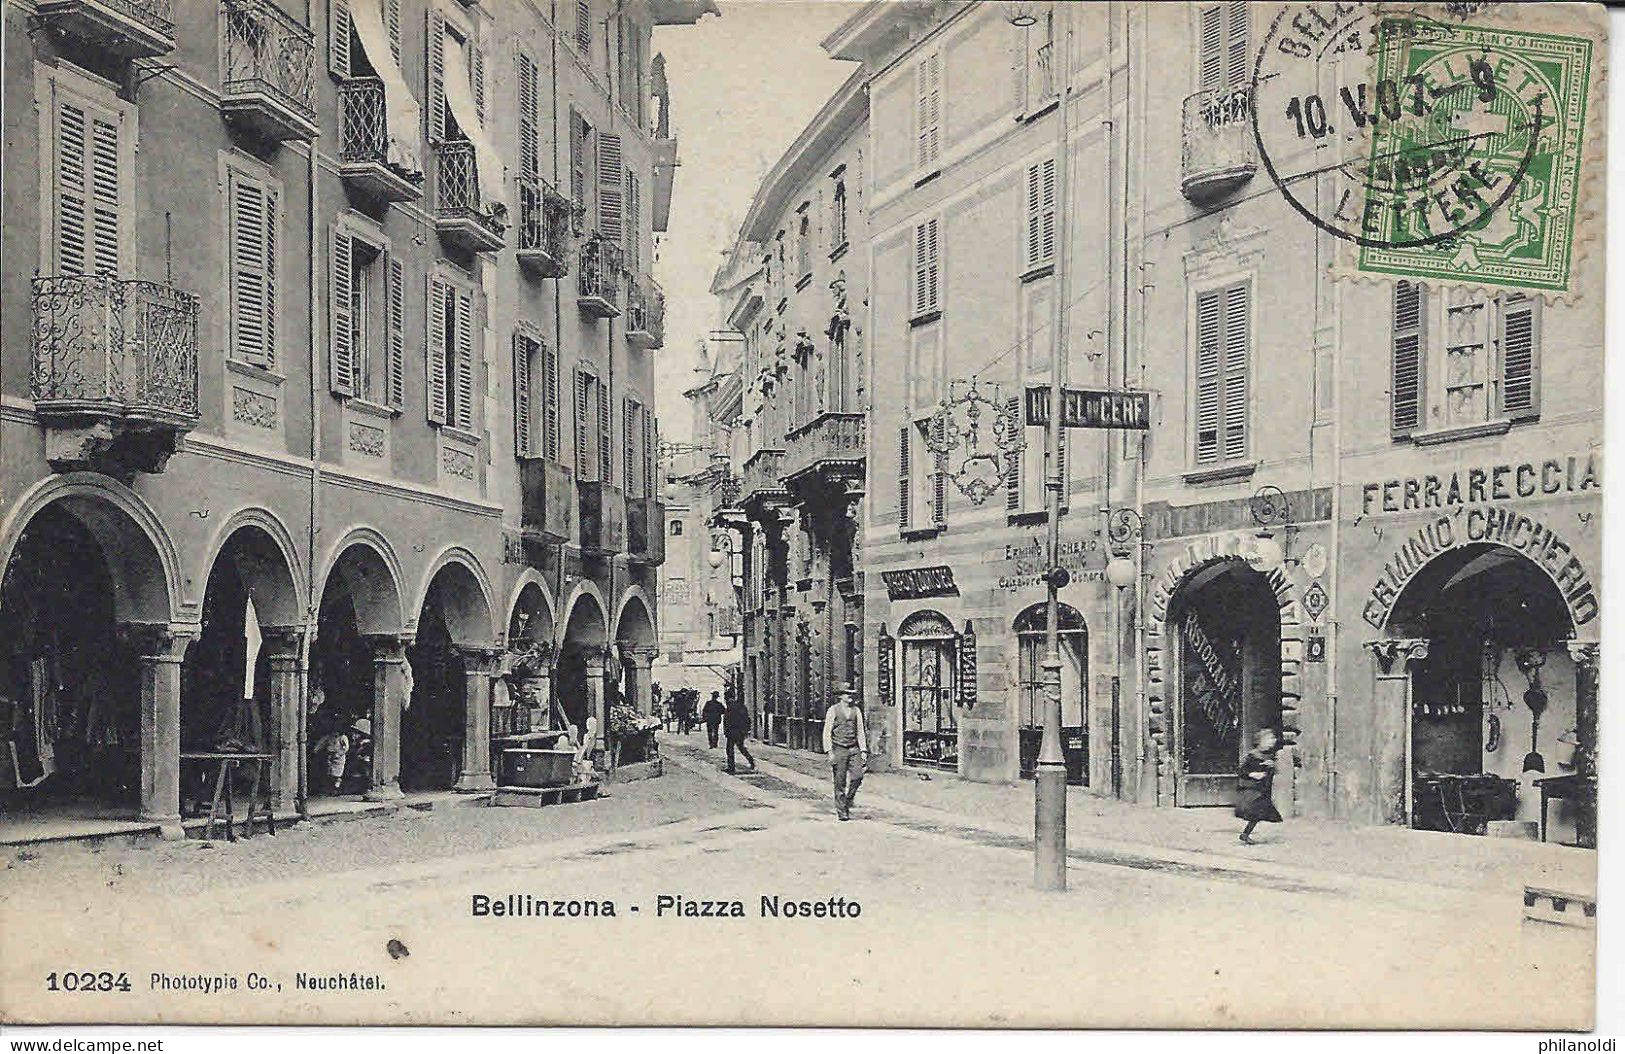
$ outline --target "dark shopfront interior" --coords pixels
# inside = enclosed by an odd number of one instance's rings
[[[1543,779],[1594,779],[1596,711],[1577,691],[1576,671],[1566,646],[1573,624],[1563,597],[1549,576],[1532,561],[1502,546],[1466,545],[1440,555],[1418,573],[1397,601],[1391,621],[1397,635],[1428,640],[1428,657],[1412,664],[1409,783],[1406,805],[1409,825],[1418,829],[1470,834],[1504,833],[1537,838]],[[1550,801],[1548,840],[1595,846],[1594,815],[1581,798]]]

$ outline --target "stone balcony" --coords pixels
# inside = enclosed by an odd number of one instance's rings
[[[578,481],[580,539],[583,552],[591,555],[608,556],[627,551],[627,505],[624,493],[619,489],[595,480]]]
[[[522,503],[520,524],[526,534],[532,534],[549,543],[560,544],[570,542],[575,536],[579,500],[573,470],[568,466],[547,458],[520,458]]]
[[[176,45],[172,0],[38,0],[35,9],[41,24],[49,29],[104,52],[126,59],[148,58],[168,54]]]
[[[311,140],[319,133],[314,101],[314,44],[312,32],[267,0],[226,0],[222,15],[222,109],[227,119],[254,137],[269,141]]]
[[[437,150],[436,201],[435,219],[436,229],[442,240],[470,252],[493,252],[503,247],[507,223],[504,207],[481,199],[474,143],[459,140],[442,143]]]
[[[1250,119],[1250,95],[1246,88],[1233,89],[1205,89],[1185,98],[1183,105],[1181,192],[1187,199],[1199,203],[1211,202],[1235,190],[1251,179],[1257,170],[1256,150]]]
[[[156,282],[128,280],[104,275],[35,277],[32,292],[32,350],[30,388],[37,414],[46,431],[46,457],[57,471],[89,469],[128,479],[136,472],[159,473],[182,439],[198,422],[198,300],[194,295]]]
[[[416,200],[422,195],[423,174],[406,172],[389,160],[389,135],[387,122],[384,85],[381,79],[367,77],[348,80],[339,85],[340,120],[339,159],[341,178],[362,193],[376,200],[388,202]]]
[[[787,434],[783,470],[786,486],[793,490],[810,486],[820,489],[863,477],[866,446],[866,415],[861,412],[842,412],[826,411]]]
[[[788,497],[782,478],[785,451],[777,448],[764,448],[755,452],[741,467],[740,503],[749,512],[784,504]]]
[[[546,182],[521,179],[518,184],[519,198],[519,218],[516,254],[519,265],[533,275],[544,278],[558,278],[566,272],[570,245],[573,205]]]

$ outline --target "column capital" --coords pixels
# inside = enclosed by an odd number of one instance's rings
[[[296,657],[301,654],[308,628],[300,624],[290,626],[262,626],[260,630],[264,649],[271,658]]]
[[[1429,640],[1422,638],[1390,638],[1365,642],[1365,647],[1371,650],[1377,662],[1377,677],[1382,678],[1402,678],[1408,676],[1410,663],[1426,660],[1429,653]]]
[[[381,633],[383,634],[367,634],[362,637],[372,650],[375,663],[398,663],[406,661],[405,651],[413,642],[413,636],[406,634]]]
[[[141,658],[148,661],[178,663],[183,661],[188,647],[201,636],[201,625],[192,623],[176,624],[148,623],[132,623],[119,623],[118,633],[125,644],[137,652]]]
[[[492,642],[452,645],[463,661],[466,673],[481,673],[494,676],[499,673],[506,650]]]
[[[1598,670],[1600,662],[1600,642],[1570,640],[1566,642],[1569,654],[1575,665],[1583,668],[1592,673]]]

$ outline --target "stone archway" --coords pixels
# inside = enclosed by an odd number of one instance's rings
[[[47,479],[25,494],[7,516],[0,539],[3,573],[0,591],[0,690],[26,713],[8,713],[15,727],[38,729],[38,709],[47,705],[57,712],[51,737],[25,737],[7,804],[7,813],[85,816],[137,815],[158,822],[167,834],[179,835],[180,669],[196,627],[182,624],[181,573],[174,548],[152,510],[126,486],[92,473],[71,473]],[[118,675],[134,668],[135,677]]]
[[[652,614],[646,597],[640,588],[634,586],[624,596],[615,621],[615,641],[621,662],[622,678],[621,696],[634,705],[640,715],[647,717],[653,714],[652,683],[652,665],[657,652],[657,638]]]
[[[1173,804],[1176,763],[1172,750],[1171,678],[1174,667],[1172,649],[1174,645],[1168,625],[1170,607],[1183,586],[1206,567],[1225,561],[1248,562],[1252,552],[1250,535],[1238,534],[1198,539],[1187,544],[1152,583],[1146,600],[1145,649],[1146,692],[1157,782],[1157,803]],[[1280,679],[1282,748],[1295,769],[1297,742],[1301,729],[1303,638],[1303,617],[1290,580],[1278,567],[1264,576],[1276,598],[1280,631]]]
[[[582,582],[570,598],[563,630],[555,679],[555,696],[564,720],[581,732],[589,715],[597,717],[600,743],[604,742],[606,733],[606,704],[605,681],[612,655],[609,646],[608,622],[601,594],[590,582]]]
[[[408,651],[412,672],[412,697],[401,723],[401,777],[403,790],[486,790],[494,786],[489,760],[491,683],[499,668],[489,581],[476,558],[460,547],[447,550],[430,567],[418,608],[415,639]]]
[[[492,738],[552,728],[552,680],[557,657],[557,632],[554,603],[543,578],[534,568],[528,568],[519,580],[508,605],[505,659],[502,678],[493,685]]]

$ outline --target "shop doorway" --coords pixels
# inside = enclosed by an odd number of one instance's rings
[[[900,626],[903,754],[904,764],[957,771],[959,754],[955,702],[957,694],[957,634],[948,620],[937,612],[925,611],[913,614]]]
[[[1079,611],[1063,603],[1058,610],[1058,636],[1061,661],[1062,697],[1062,744],[1069,785],[1088,786],[1088,649],[1086,624]],[[1034,604],[1017,616],[1014,624],[1018,645],[1018,711],[1021,779],[1035,778],[1042,739],[1043,716],[1046,699],[1042,664],[1046,650],[1046,606]]]
[[[1537,833],[1543,781],[1575,782],[1595,777],[1596,719],[1594,708],[1582,706],[1567,642],[1574,628],[1564,598],[1548,574],[1520,552],[1482,542],[1446,550],[1418,572],[1396,600],[1389,624],[1394,635],[1428,641],[1427,658],[1411,662],[1403,814],[1389,818],[1418,829],[1483,835],[1495,824],[1516,823],[1526,835]],[[1548,840],[1595,845],[1594,812],[1580,795],[1551,802]]]
[[[1239,761],[1261,728],[1281,729],[1280,619],[1276,595],[1267,578],[1240,559],[1224,559],[1192,570],[1169,604],[1167,625],[1176,636],[1174,748],[1177,770],[1174,801],[1181,806],[1231,806]]]

